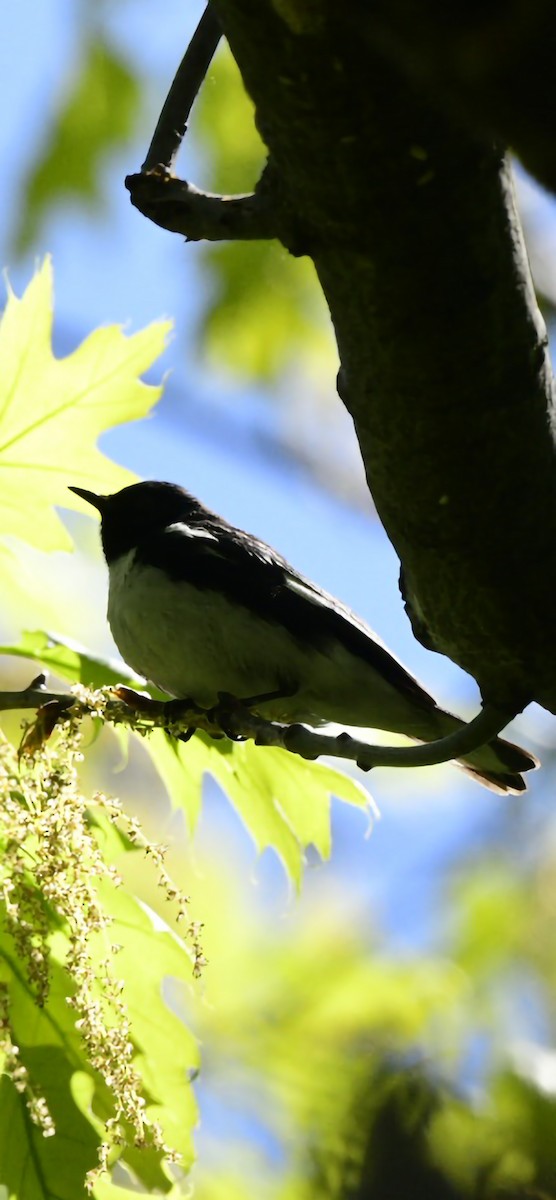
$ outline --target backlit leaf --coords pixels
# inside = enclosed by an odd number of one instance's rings
[[[59,360],[52,354],[52,271],[47,259],[19,300],[9,288],[7,304],[0,325],[0,530],[44,550],[71,549],[71,540],[54,508],[54,504],[89,512],[91,508],[68,490],[68,483],[79,484],[100,492],[117,490],[134,480],[134,474],[110,461],[96,446],[98,436],[109,427],[144,416],[159,397],[161,389],[142,383],[139,377],[163,350],[170,325],[158,322],[135,334],[127,335],[118,327],[98,328],[71,355]]]
[[[84,55],[63,97],[41,158],[34,165],[25,187],[19,214],[19,224],[16,234],[17,249],[21,252],[36,242],[39,226],[53,205],[69,197],[75,197],[91,205],[99,202],[101,196],[102,166],[107,152],[122,144],[131,132],[138,113],[140,92],[139,83],[126,63],[102,37],[97,36],[87,41]]]

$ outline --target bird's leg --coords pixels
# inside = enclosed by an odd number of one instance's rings
[[[246,736],[235,731],[231,720],[232,714],[252,716],[252,709],[262,704],[294,695],[298,689],[297,685],[285,684],[276,689],[245,698],[239,698],[228,692],[218,692],[216,705],[208,709],[201,707],[191,698],[176,697],[166,701],[156,700],[147,694],[121,685],[114,689],[116,695],[137,712],[152,720],[162,717],[166,726],[178,725],[183,720],[186,724],[189,713],[194,723],[179,733],[172,729],[173,736],[184,742],[188,742],[198,728],[204,729],[215,741],[225,736],[236,742],[247,740]]]
[[[164,711],[169,724],[180,720],[184,715],[192,710],[197,712],[201,711],[199,707],[192,698],[175,698],[164,703]],[[188,742],[196,731],[196,726],[190,726],[181,733],[175,735],[177,739],[185,743]],[[218,739],[218,734],[212,735]]]
[[[245,698],[242,698],[239,702],[246,708],[250,710],[257,707],[261,704],[277,699],[287,698],[293,696],[298,690],[298,684],[293,685],[285,685],[275,690]]]
[[[193,710],[199,711],[199,707],[192,698],[180,698],[182,697],[163,702],[164,706],[164,713],[167,718],[169,723],[180,720],[187,712]]]
[[[217,703],[210,711],[209,715],[223,730],[228,738],[234,741],[246,741],[246,737],[233,731],[230,726],[229,715],[234,712],[238,713],[245,712],[251,714],[252,710],[257,708],[262,704],[294,695],[298,689],[296,685],[284,685],[279,688],[268,692],[240,698],[226,692],[219,692]]]
[[[225,734],[230,740],[238,742],[247,740],[244,736],[236,733],[231,729],[229,720],[231,713],[245,710],[246,706],[244,702],[230,693],[224,692],[219,692],[217,698],[217,704],[210,709],[208,715],[210,720],[222,729]]]

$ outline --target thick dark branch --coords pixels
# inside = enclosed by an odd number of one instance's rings
[[[221,37],[221,27],[213,6],[209,2],[181,62],[163,107],[147,154],[141,170],[146,173],[161,166],[170,171],[187,129],[187,121],[193,104],[202,84]]]
[[[131,201],[145,216],[164,229],[182,234],[189,241],[252,240],[276,237],[276,218],[269,198],[261,192],[234,196],[221,196],[203,192],[191,184],[176,178],[160,170],[154,170],[147,174],[143,172],[126,177],[125,184],[131,195]]]
[[[363,35],[349,5],[292,3],[281,7],[269,0],[215,0],[224,31],[256,107],[258,125],[280,178],[286,206],[304,230],[331,311],[342,364],[342,397],[353,416],[376,508],[402,561],[406,603],[416,633],[426,645],[448,655],[476,677],[485,699],[502,709],[521,707],[532,698],[556,712],[556,641],[553,636],[556,581],[556,466],[553,387],[545,331],[536,306],[504,152],[428,99],[424,90]]]
[[[444,110],[448,107],[482,139],[495,137],[510,145],[533,175],[550,188],[556,191],[556,156],[553,150],[556,128],[556,103],[554,89],[554,53],[556,45],[556,7],[552,0],[484,0],[476,4],[458,0],[376,0],[370,5],[364,0],[355,0],[350,15],[359,33],[395,63]]]
[[[76,694],[55,693],[33,685],[19,692],[0,692],[0,710],[34,708],[38,710],[38,732],[27,733],[24,746],[34,751],[51,732],[57,722],[73,715],[102,712],[106,720],[138,727],[162,727],[178,737],[199,729],[216,738],[226,736],[239,740],[254,740],[258,746],[281,748],[311,761],[323,756],[336,757],[355,762],[363,770],[368,771],[375,767],[415,768],[440,764],[470,753],[492,740],[517,714],[513,711],[503,711],[487,706],[469,723],[450,735],[424,745],[397,747],[373,746],[345,734],[335,735],[314,731],[301,724],[285,725],[256,716],[232,697],[222,696],[219,705],[210,711],[201,709],[190,701],[157,701],[126,686],[106,690],[106,696],[101,700],[98,693],[91,693],[89,701],[86,689],[80,688]],[[40,718],[46,712],[46,720]]]

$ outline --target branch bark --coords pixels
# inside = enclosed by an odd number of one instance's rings
[[[392,0],[374,0],[372,5],[356,0],[351,9],[352,20],[373,46],[430,95],[432,102],[448,109],[482,139],[489,135],[510,145],[531,173],[552,190],[556,190],[556,157],[554,150],[556,103],[554,88],[554,49],[556,45],[556,8],[551,0],[508,0],[503,4],[490,0],[474,4],[464,0]]]
[[[173,175],[172,168],[186,132],[189,115],[221,37],[221,27],[213,4],[210,0],[181,61],[163,106],[141,172],[128,175],[125,180],[132,204],[157,225],[172,232],[182,233],[188,241],[206,240],[265,239],[279,236],[280,232],[273,204],[268,202],[272,195],[264,172],[254,193],[235,195],[218,195],[205,192]]]
[[[209,1],[179,66],[165,102],[141,171],[147,173],[161,167],[169,173],[187,130],[187,122],[192,107],[204,79],[221,37],[221,28],[214,7]]]
[[[132,204],[157,225],[169,231],[180,233],[189,241],[206,240],[210,241],[267,239],[279,235],[274,209],[262,190],[251,194],[227,196],[203,192],[192,184],[170,175],[164,170],[158,169],[126,176],[125,186],[129,190]]]

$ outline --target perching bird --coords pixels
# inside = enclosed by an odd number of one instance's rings
[[[100,511],[102,544],[109,571],[108,619],[118,650],[131,668],[173,697],[186,698],[209,709],[222,691],[241,699],[265,696],[252,710],[265,718],[317,726],[327,722],[390,731],[427,743],[459,730],[464,722],[443,710],[377,639],[369,627],[339,601],[302,576],[266,543],[226,522],[177,485],[154,481],[135,484],[107,497],[75,486],[70,489]],[[520,773],[538,765],[533,755],[498,737],[464,758],[461,765],[485,786],[500,792],[521,792],[526,788]]]

